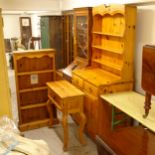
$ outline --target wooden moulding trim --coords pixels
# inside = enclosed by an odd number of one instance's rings
[[[117,14],[121,14],[123,17],[125,15],[125,11],[123,10],[117,10],[115,11],[109,12],[107,11],[102,13],[101,11],[101,13],[97,12],[93,12],[93,16],[98,16],[96,15],[104,16],[108,15],[111,16],[115,16]]]
[[[47,54],[43,56],[41,55],[43,54],[40,54],[36,55],[32,53],[33,54],[22,56],[24,55],[19,55],[16,57],[16,61],[17,60],[24,58],[28,58],[31,59],[35,58],[48,57],[53,58],[53,54]]]
[[[54,72],[54,70],[52,69],[50,70],[42,70],[38,71],[26,72],[17,73],[18,76],[27,75],[36,74],[47,73]]]

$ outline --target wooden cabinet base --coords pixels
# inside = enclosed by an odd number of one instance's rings
[[[150,131],[143,128],[139,126],[140,127],[130,127],[117,130],[116,130],[112,132],[107,136],[100,138],[102,137],[97,137],[98,155],[132,155],[153,155],[155,152],[155,148],[153,144],[155,143],[155,134],[151,133]]]

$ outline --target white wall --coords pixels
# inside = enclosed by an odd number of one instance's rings
[[[19,19],[21,16],[22,15],[9,14],[7,15],[3,15],[4,27],[3,29],[4,33],[4,38],[11,38],[15,37],[19,38],[20,36],[20,26]],[[32,32],[32,36],[40,36],[40,17],[37,16],[39,15],[35,15],[35,14],[33,15],[29,15],[29,17],[31,17]]]
[[[61,5],[60,0],[0,0],[0,8],[2,8],[2,13],[4,21],[4,36],[5,38],[20,37],[20,30],[19,17],[22,16],[28,15],[31,17],[32,29],[32,35],[35,36],[40,36],[39,23],[40,18],[37,16],[44,15],[60,15],[61,13]]]
[[[31,11],[29,10],[36,11],[34,10],[43,11],[48,11],[46,10],[50,11],[54,10],[56,11],[60,10],[60,1],[58,0],[0,0],[0,7],[4,10],[22,10],[29,11],[27,10]]]
[[[142,92],[143,94],[143,91],[141,87],[141,79],[142,61],[142,49],[144,45],[149,44],[154,44],[155,46],[155,5],[151,5],[153,6],[144,6],[138,7],[137,22],[137,34],[135,55],[135,88],[138,92]]]
[[[20,36],[20,32],[19,17],[21,16],[17,15],[3,15],[4,27],[3,29],[4,33],[4,38],[21,37]]]

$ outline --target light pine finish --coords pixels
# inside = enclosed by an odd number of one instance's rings
[[[41,50],[20,51],[16,51],[13,53],[14,61],[15,75],[16,81],[17,99],[18,103],[19,119],[19,126],[20,130],[24,131],[25,130],[36,128],[43,126],[48,125],[49,121],[49,118],[48,113],[46,107],[46,102],[48,98],[47,95],[47,89],[46,82],[55,80],[55,50],[53,49],[43,49]]]
[[[93,42],[92,46],[93,50],[92,57],[92,66],[96,67],[96,66],[121,77],[121,81],[133,81],[133,59],[135,35],[136,13],[136,8],[131,6],[119,5],[112,5],[108,7],[101,5],[101,6],[93,8],[93,19],[94,23],[93,28]]]
[[[93,118],[99,125],[97,127],[96,123],[92,128],[90,121],[86,122],[86,129],[91,137],[95,139],[95,135],[99,132],[104,133],[110,129],[108,124],[106,128],[106,124],[110,120],[109,115],[105,114],[104,105],[100,101],[100,94],[114,93],[120,91],[129,90],[133,90],[133,61],[134,45],[135,35],[136,13],[136,7],[132,6],[122,5],[111,5],[109,6],[101,5],[93,8],[93,17],[92,40],[92,48],[91,65],[83,69],[73,71],[73,77],[72,82],[82,90],[86,93],[86,97],[84,107],[87,119]],[[104,127],[100,126],[101,122],[105,122]]]
[[[11,102],[9,89],[9,85],[7,69],[7,65],[5,55],[4,39],[3,32],[3,20],[1,14],[1,8],[0,11],[0,100],[1,98],[0,107],[0,117],[4,115],[6,115],[11,118],[12,118],[11,106]]]
[[[49,82],[47,83],[48,89],[48,96],[49,100],[47,102],[47,108],[51,117],[50,120],[50,124],[52,127],[53,123],[53,111],[52,111],[50,103],[55,105],[58,110],[62,111],[62,124],[64,131],[64,149],[66,152],[68,145],[68,133],[67,116],[70,114],[76,114],[78,113],[80,117],[79,130],[79,139],[82,144],[86,144],[85,143],[83,136],[83,132],[86,121],[85,114],[84,116],[83,109],[83,105],[84,93],[82,92],[74,86],[67,81],[63,80],[59,80],[61,81]]]
[[[145,96],[142,95],[132,91],[128,91],[126,92],[121,92],[113,94],[111,94],[101,95],[101,98],[106,101],[110,104],[119,109],[139,122],[154,132],[155,132],[155,101],[152,100],[152,109],[147,117],[148,118],[143,118],[144,110],[144,106]]]

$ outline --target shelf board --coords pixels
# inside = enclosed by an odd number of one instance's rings
[[[44,87],[38,87],[25,89],[19,90],[19,94],[20,93],[30,92],[33,91],[46,90],[47,88],[47,86],[42,86]]]
[[[92,61],[100,64],[111,69],[112,70],[114,70],[114,72],[120,74],[122,69],[122,65],[119,65],[115,63],[109,62],[111,61],[104,60],[104,61],[100,59],[93,59]]]
[[[117,37],[123,37],[124,35],[125,34],[121,34],[107,33],[96,31],[91,32],[94,34],[95,34],[108,36]]]
[[[118,49],[106,48],[105,48],[101,46],[95,46],[97,45],[91,47],[93,47],[94,48],[107,51],[113,53],[119,54],[123,54],[123,48],[122,50]]]
[[[49,124],[49,120],[50,119],[46,118],[45,119],[34,121],[27,123],[21,123],[23,124],[19,125],[19,129],[22,131],[24,131],[36,128],[46,126]]]
[[[41,71],[37,71],[25,72],[17,73],[18,76],[27,75],[36,74],[47,73],[51,73],[55,71],[53,70],[39,70]]]
[[[23,110],[34,108],[37,108],[46,106],[46,103],[41,103],[37,104],[34,104],[25,106],[21,106],[20,109]]]

